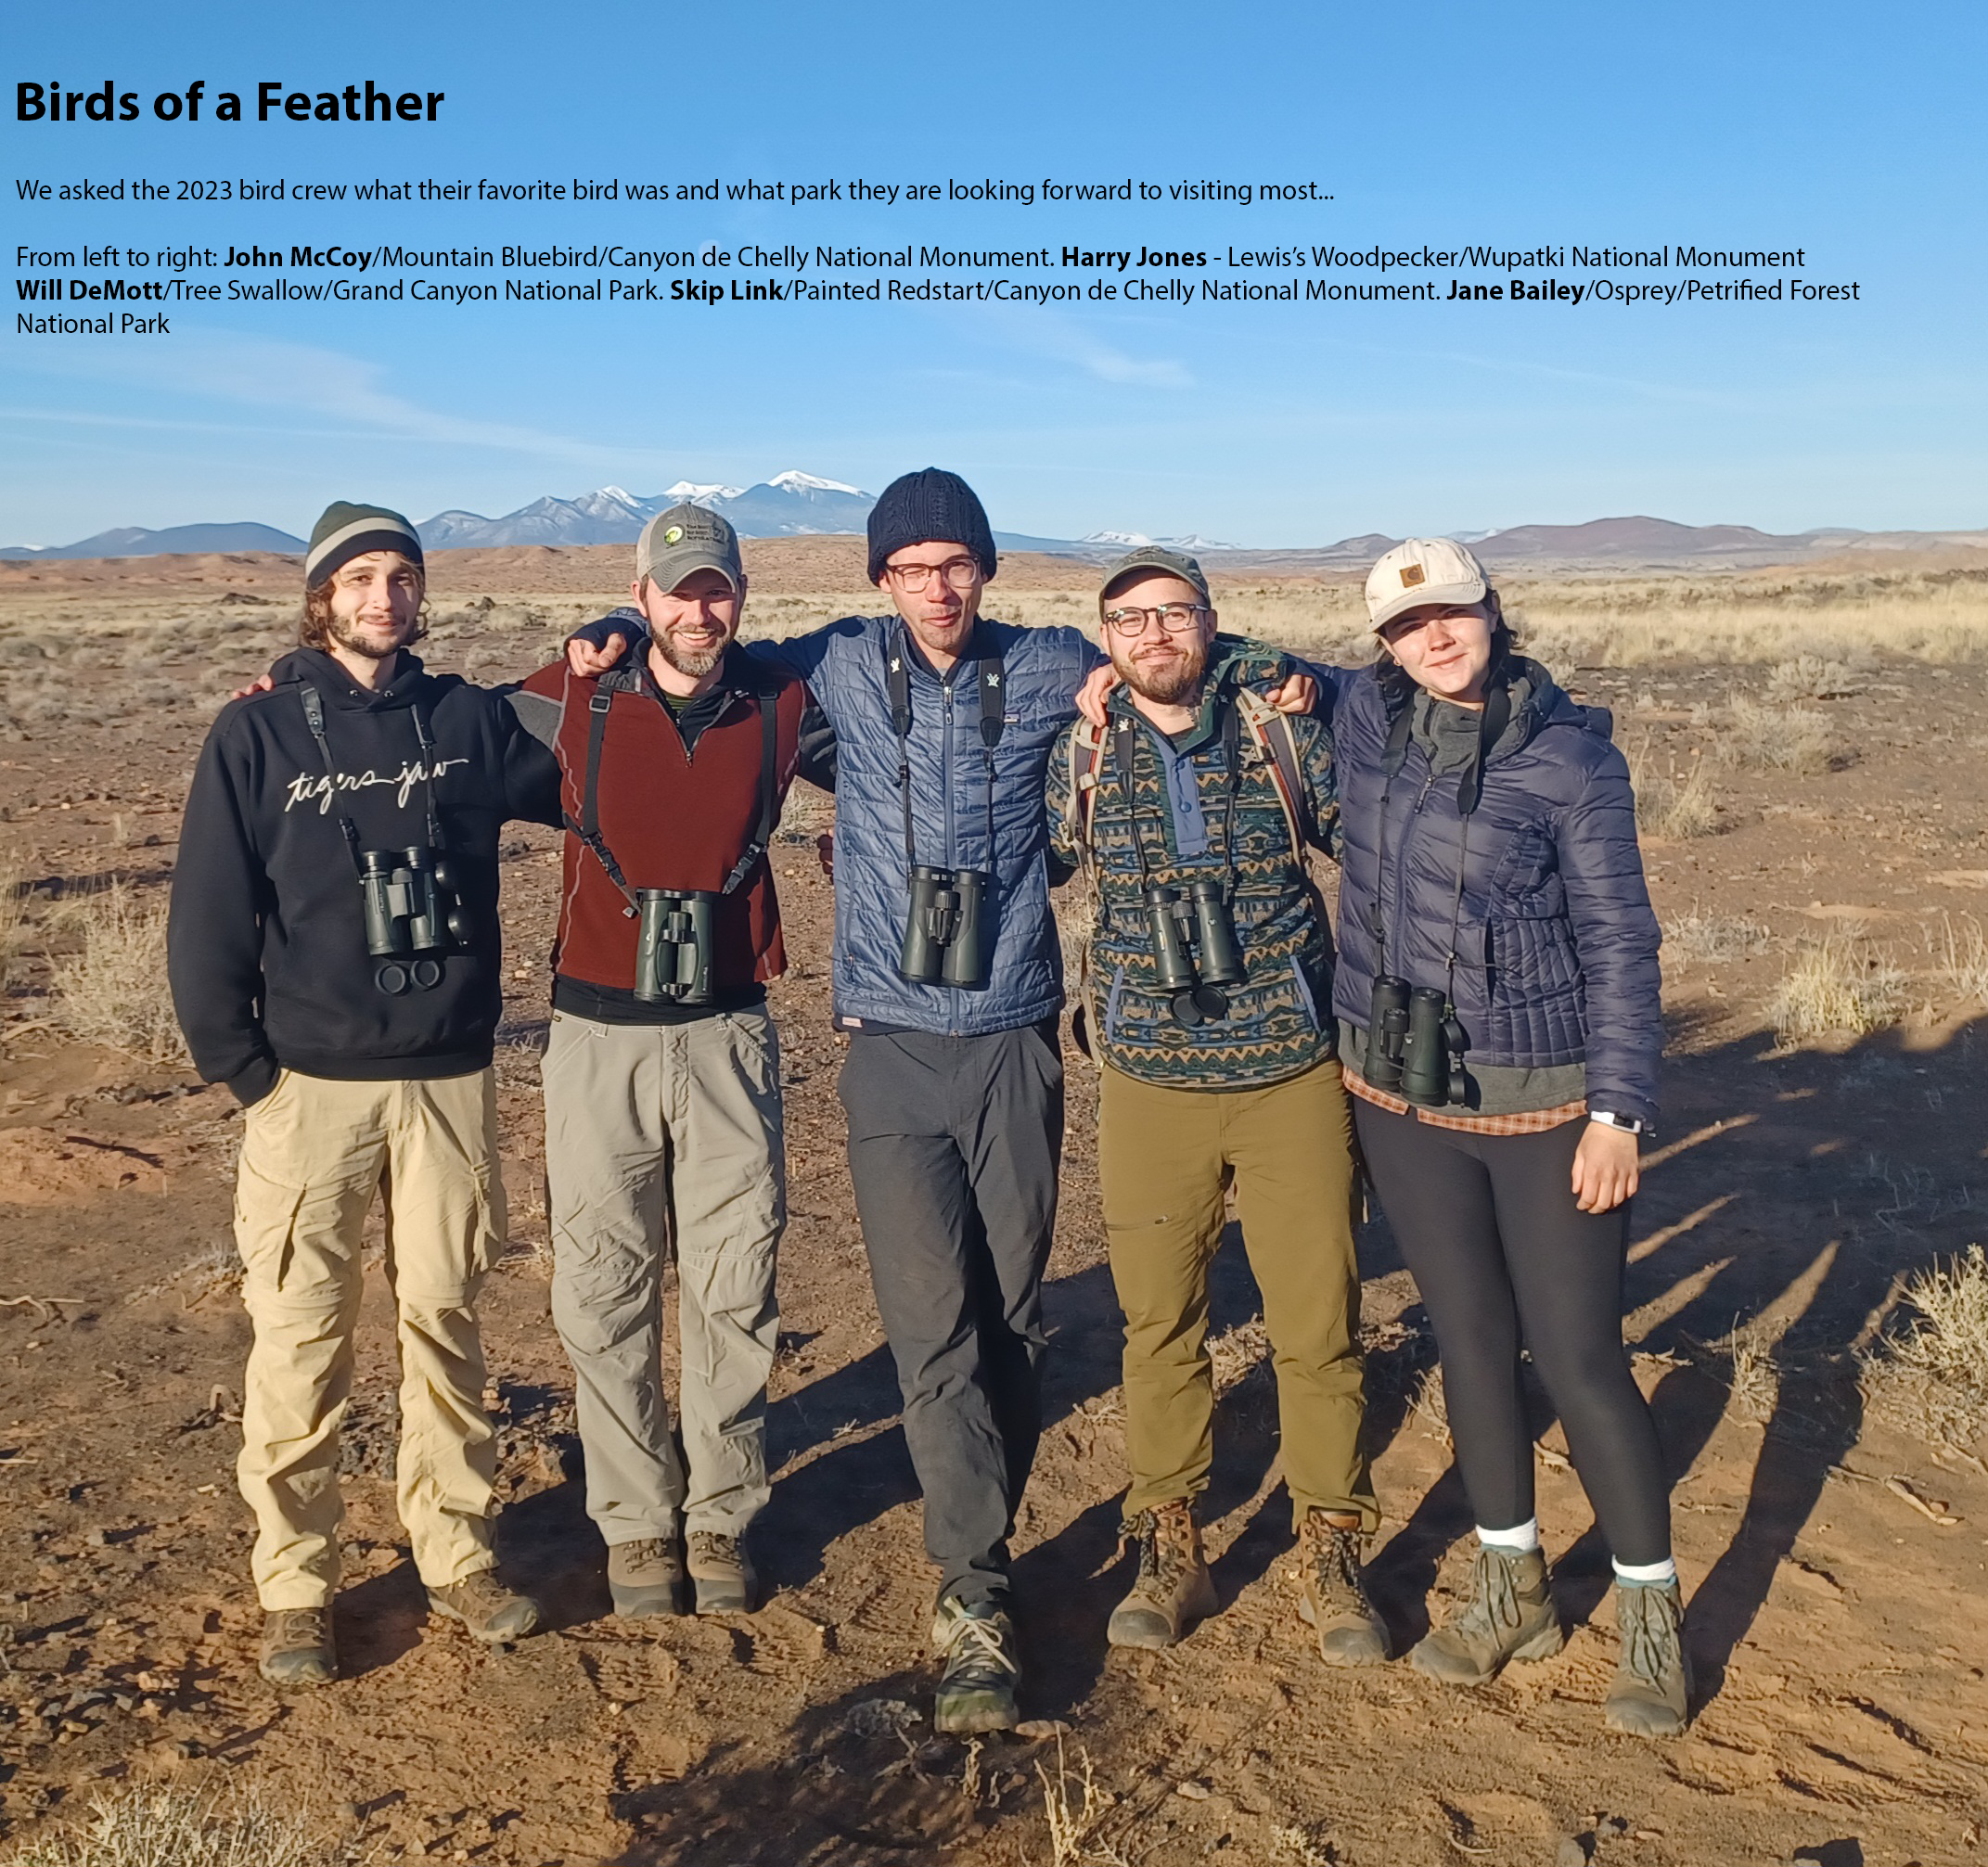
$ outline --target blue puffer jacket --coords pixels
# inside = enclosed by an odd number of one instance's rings
[[[909,656],[911,723],[908,737],[913,823],[919,863],[992,871],[997,878],[990,899],[997,932],[988,986],[975,991],[906,983],[897,971],[906,921],[907,871],[896,743],[886,680],[886,651],[904,626],[895,618],[848,618],[803,636],[750,645],[753,653],[774,656],[805,678],[837,736],[834,1004],[836,1017],[953,1035],[982,1035],[1055,1016],[1063,1003],[1061,952],[1048,897],[1046,825],[1043,802],[1047,757],[1062,727],[1075,716],[1074,696],[1100,653],[1074,628],[1030,628],[981,620],[968,651],[942,683],[916,654]],[[1006,696],[1004,729],[990,769],[981,733],[979,659],[990,647],[1001,658]]]
[[[1568,697],[1537,663],[1519,659],[1514,715],[1486,761],[1481,799],[1469,825],[1454,991],[1472,1065],[1533,1069],[1584,1061],[1589,1107],[1655,1121],[1662,1041],[1658,927],[1644,880],[1627,766],[1600,721]],[[1458,809],[1460,773],[1434,775],[1422,746],[1411,739],[1381,822],[1389,715],[1378,678],[1368,670],[1336,680],[1332,722],[1344,840],[1335,1011],[1364,1031],[1379,963],[1377,890],[1384,885],[1388,969],[1415,986],[1443,987],[1463,820]]]

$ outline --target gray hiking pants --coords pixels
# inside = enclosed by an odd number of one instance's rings
[[[1053,1234],[1064,1110],[1063,1069],[1056,1024],[962,1038],[907,1032],[854,1032],[838,1086],[849,1120],[849,1157],[878,1306],[899,1373],[906,1442],[922,1491],[927,1552],[942,1570],[941,1593],[979,1601],[1006,1592],[1011,1528],[1040,1438],[1042,1366],[1046,1345],[1040,1292]]]
[[[776,1037],[769,1016],[757,1008],[663,1026],[621,1026],[555,1012],[544,1068],[547,1177],[554,1256],[552,1314],[574,1370],[579,1430],[585,1454],[587,1511],[609,1545],[674,1535],[680,1511],[686,1528],[738,1535],[769,1498],[763,1444],[766,1382],[776,1343],[776,1251],[785,1216],[784,1146]],[[661,1353],[662,1269],[673,1241],[678,1270],[683,1460],[679,1459],[663,1387]]]

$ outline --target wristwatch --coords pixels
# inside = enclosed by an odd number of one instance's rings
[[[1647,1136],[1651,1132],[1650,1126],[1639,1119],[1607,1111],[1589,1110],[1589,1120],[1635,1135]]]

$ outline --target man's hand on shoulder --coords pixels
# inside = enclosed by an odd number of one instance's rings
[[[1318,684],[1310,672],[1297,671],[1286,677],[1280,684],[1263,689],[1263,697],[1276,710],[1288,715],[1303,715],[1312,713],[1315,709],[1318,697]]]
[[[248,685],[232,690],[230,699],[238,700],[272,691],[276,684],[271,674],[266,671]]]
[[[1079,687],[1074,702],[1080,714],[1093,725],[1102,727],[1105,723],[1109,695],[1121,679],[1110,661],[1105,661],[1094,668]]]
[[[583,678],[596,678],[609,671],[621,663],[628,650],[628,637],[618,632],[608,636],[598,647],[584,636],[576,635],[567,640],[566,650],[568,664],[573,674]]]

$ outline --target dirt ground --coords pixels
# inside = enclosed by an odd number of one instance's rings
[[[1937,1448],[1867,1405],[1857,1365],[1907,1275],[1982,1237],[1988,1006],[1966,994],[1940,942],[1988,911],[1988,713],[1983,670],[1872,652],[1838,696],[1800,702],[1829,722],[1829,755],[1807,773],[1719,764],[1712,833],[1646,840],[1654,894],[1669,928],[1666,1119],[1635,1208],[1626,1336],[1671,1456],[1699,1712],[1685,1739],[1653,1746],[1606,1733],[1598,1711],[1616,1652],[1607,1557],[1541,1397],[1541,1512],[1571,1635],[1565,1654],[1475,1692],[1446,1691],[1399,1664],[1360,1674],[1326,1669],[1298,1620],[1272,1392],[1255,1292],[1233,1235],[1217,1267],[1218,1446],[1211,1540],[1223,1611],[1167,1655],[1109,1650],[1102,1628],[1128,1571],[1113,1558],[1123,1461],[1116,1323],[1094,1185],[1093,1072],[1070,1050],[1070,1135],[1048,1300],[1055,1333],[1045,1440],[1016,1543],[1031,1733],[966,1746],[930,1733],[924,1631],[933,1586],[843,1161],[827,993],[829,894],[810,844],[827,807],[805,798],[775,856],[794,967],[773,991],[785,1053],[791,1202],[770,1426],[775,1499],[755,1537],[769,1603],[750,1618],[625,1628],[608,1614],[602,1550],[584,1514],[569,1375],[549,1321],[537,1082],[557,853],[551,835],[521,827],[505,850],[508,1016],[498,1057],[513,1242],[482,1305],[502,1439],[505,1561],[548,1605],[552,1631],[494,1656],[430,1620],[392,1510],[393,1349],[384,1289],[370,1287],[347,1449],[348,1577],[337,1608],[347,1678],[320,1693],[279,1697],[255,1673],[249,1519],[231,1481],[246,1328],[231,1272],[228,1218],[238,1111],[184,1070],[77,1043],[50,1023],[49,975],[92,889],[117,876],[154,897],[170,876],[184,785],[214,700],[283,638],[295,566],[219,558],[0,570],[0,852],[23,865],[32,936],[6,993],[0,1078],[0,1849],[126,1780],[263,1785],[370,1858],[666,1867],[830,1867],[937,1859],[981,1867],[1092,1862],[1661,1867],[1799,1861],[1890,1867],[1988,1860],[1988,1447]],[[1421,1380],[1434,1355],[1415,1290],[1378,1221],[1364,1235],[1373,1447],[1386,1520],[1372,1556],[1375,1594],[1404,1653],[1468,1579],[1470,1517]],[[1773,698],[1767,669],[1668,665],[1558,669],[1652,774],[1720,758],[1720,712],[1736,693]],[[610,564],[548,575],[540,555],[437,569],[433,665],[518,675],[558,640],[530,595],[611,589]],[[1785,971],[1826,939],[1896,981],[1900,1020],[1867,1036],[1777,1044],[1765,1008]],[[847,583],[841,559],[789,568],[793,591]],[[1735,1379],[1733,1330],[1764,1359]]]

